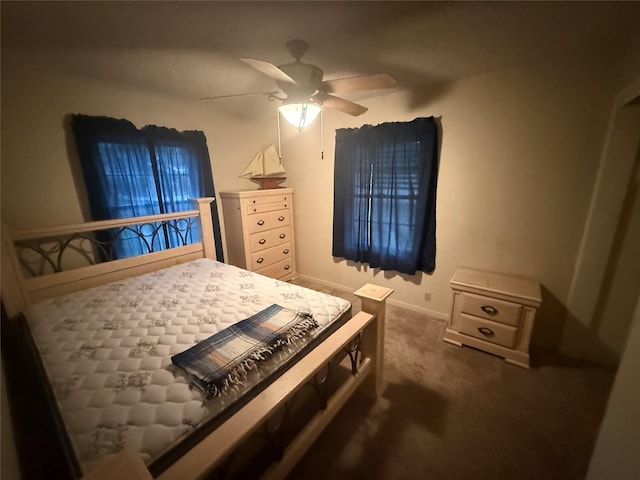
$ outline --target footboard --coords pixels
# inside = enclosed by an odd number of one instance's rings
[[[381,396],[384,390],[383,365],[384,327],[386,299],[394,290],[369,284],[354,292],[362,300],[362,310],[225,422],[196,445],[157,477],[162,480],[177,480],[211,478],[228,478],[238,474],[238,469],[255,460],[246,455],[251,452],[250,438],[260,437],[278,461],[269,461],[259,474],[251,470],[250,477],[276,480],[285,478],[352,394],[361,386],[368,395]],[[100,465],[86,477],[95,480],[111,478],[116,464],[137,465],[138,479],[150,478],[141,461],[127,452],[123,452]],[[296,416],[294,411],[301,405],[295,401],[304,388],[309,386],[320,406],[311,416]],[[339,377],[337,385],[330,385],[333,377]],[[293,425],[294,435],[287,432]]]
[[[233,469],[229,462],[243,462],[244,458],[233,458],[244,441],[257,432],[266,437],[279,449],[279,460],[268,467],[261,478],[268,479],[280,479],[286,476],[357,388],[362,385],[367,394],[379,397],[384,392],[383,365],[384,328],[386,299],[394,290],[368,284],[354,293],[362,300],[362,310],[238,412],[161,474],[158,478],[162,480],[176,480],[204,478],[224,478],[227,471]],[[282,439],[283,419],[289,417],[296,395],[304,386],[310,384],[315,388],[322,406],[298,431],[285,447]],[[329,374],[341,365],[350,372],[330,394],[323,388],[328,382]],[[276,417],[275,426],[269,424]]]

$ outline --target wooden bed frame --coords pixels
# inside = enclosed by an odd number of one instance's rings
[[[4,308],[9,318],[16,316],[29,304],[60,295],[156,270],[202,257],[215,259],[215,252],[210,204],[213,198],[193,200],[198,209],[186,212],[89,223],[27,231],[10,231],[4,224],[2,230],[1,296]],[[245,440],[291,399],[298,390],[325,368],[329,361],[350,346],[359,337],[360,360],[346,379],[326,402],[326,407],[317,412],[286,447],[280,460],[269,467],[262,477],[276,479],[285,477],[347,400],[359,387],[373,397],[380,397],[384,390],[383,363],[385,300],[394,290],[368,283],[354,293],[362,301],[362,309],[308,354],[159,475],[162,480],[184,480],[206,477],[223,463],[235,450]],[[199,224],[203,233],[201,242],[145,254],[141,256],[93,264],[74,269],[29,278],[25,278],[15,245],[23,242],[45,238],[63,238],[75,234],[87,235],[95,231],[190,218],[199,218]],[[128,478],[151,478],[138,456],[126,451],[101,461],[85,478],[112,478],[113,472],[124,466],[132,476],[136,471],[138,476]]]

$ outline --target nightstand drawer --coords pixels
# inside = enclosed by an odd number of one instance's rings
[[[522,305],[517,304],[506,301],[465,292],[461,293],[461,311],[467,314],[516,327],[518,327],[521,319]]]
[[[515,347],[517,336],[517,328],[465,314],[461,313],[459,316],[459,332],[467,335],[506,347],[511,348]]]

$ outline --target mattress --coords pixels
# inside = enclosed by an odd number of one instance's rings
[[[200,259],[155,272],[47,300],[31,306],[24,315],[47,376],[80,472],[85,473],[102,457],[126,448],[137,451],[154,474],[171,464],[172,459],[236,409],[283,371],[298,357],[349,318],[351,304],[343,299],[257,274],[209,259]],[[298,341],[281,350],[250,372],[243,383],[224,395],[207,400],[199,390],[191,387],[185,373],[171,364],[171,357],[229,326],[256,313],[274,303],[286,308],[311,313],[319,325],[307,341]]]

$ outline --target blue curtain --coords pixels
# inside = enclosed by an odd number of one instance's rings
[[[416,119],[410,122],[395,122],[355,129],[340,129],[336,131],[334,192],[333,256],[368,263],[371,267],[411,274],[420,271],[431,273],[435,268],[436,193],[438,169],[438,127],[433,117]]]
[[[75,138],[93,219],[102,220],[182,211],[195,209],[188,199],[215,195],[206,140],[204,133],[197,131],[179,132],[173,129],[154,126],[147,126],[139,130],[130,121],[82,115],[72,115],[71,125]],[[114,246],[114,259],[147,253],[150,248],[155,251],[180,245],[184,243],[174,229],[163,227],[161,235],[154,237],[153,245],[147,245],[135,232],[125,232],[116,238]],[[222,244],[216,204],[212,204],[211,210],[214,226],[214,237],[218,259],[223,260]],[[190,231],[186,244],[199,241],[199,230]]]

